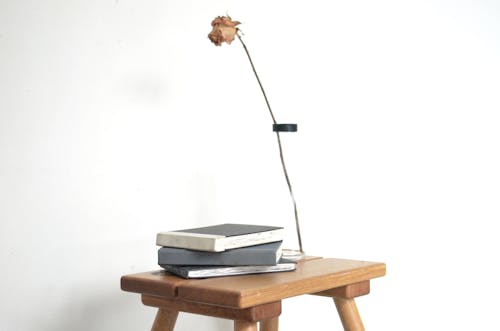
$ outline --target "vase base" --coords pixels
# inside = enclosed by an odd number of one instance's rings
[[[283,249],[282,252],[282,258],[285,259],[293,261],[297,261],[301,260],[305,258],[305,252],[295,249]]]

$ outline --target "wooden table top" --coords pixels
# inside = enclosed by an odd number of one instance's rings
[[[280,300],[290,297],[319,292],[384,276],[387,268],[384,263],[340,259],[328,258],[320,258],[298,262],[296,271],[286,272],[199,279],[185,279],[172,275],[165,271],[154,271],[122,276],[121,281],[121,288],[125,291],[157,296],[167,297],[215,305],[239,308],[245,308]]]

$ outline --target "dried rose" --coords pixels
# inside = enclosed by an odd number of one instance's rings
[[[218,16],[213,20],[211,24],[213,28],[208,37],[216,46],[221,46],[222,43],[225,42],[229,45],[233,41],[238,30],[237,25],[242,24],[238,21],[234,21],[228,16]]]

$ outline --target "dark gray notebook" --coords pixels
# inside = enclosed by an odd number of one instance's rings
[[[249,274],[272,273],[277,272],[292,271],[296,269],[296,263],[289,261],[279,261],[279,263],[273,266],[185,266],[161,265],[165,270],[175,275],[185,278],[207,278],[229,276]]]
[[[252,246],[228,250],[221,252],[211,252],[191,250],[179,248],[163,247],[158,250],[158,265],[204,265],[238,266],[247,265],[275,265],[281,257],[282,251],[282,242],[275,242],[266,244]]]

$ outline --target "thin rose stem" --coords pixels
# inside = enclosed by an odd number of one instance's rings
[[[283,150],[281,142],[280,135],[279,131],[276,131],[277,138],[278,142],[280,157],[282,166],[286,180],[292,200],[294,208],[295,219],[297,235],[300,251],[300,252],[304,252],[303,250],[301,236],[297,207],[296,201],[293,192],[291,183],[286,167],[283,154]],[[252,60],[246,45],[239,34],[237,35],[246,53],[254,73],[264,97],[267,106],[271,116],[274,124],[278,124],[272,110],[266,94],[263,87]]]

